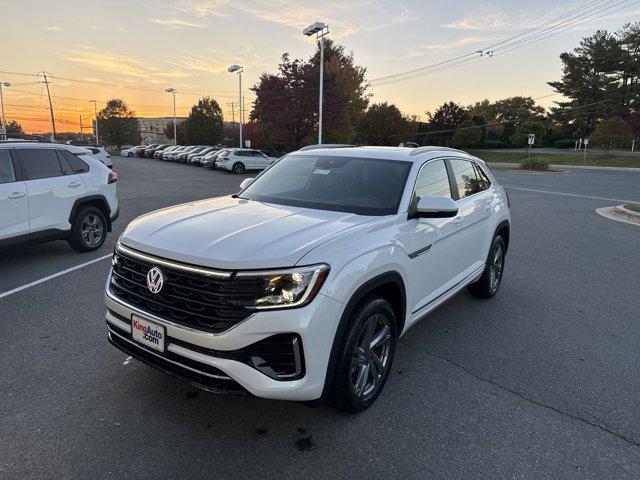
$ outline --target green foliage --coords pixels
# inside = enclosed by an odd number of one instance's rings
[[[6,124],[6,133],[9,134],[23,134],[24,132],[22,127],[16,120],[12,120]]]
[[[407,141],[412,133],[408,119],[404,117],[398,108],[392,104],[390,105],[385,102],[371,105],[361,116],[357,125],[357,142],[361,144],[394,146],[399,144],[400,142]]]
[[[268,141],[267,149],[277,152],[296,150],[306,143],[315,143],[317,137],[318,121],[319,47],[309,60],[291,59],[287,53],[283,55],[277,74],[263,74],[252,89],[256,95],[250,120],[255,125],[250,130],[260,138],[247,137],[253,141]],[[324,64],[323,143],[352,143],[356,134],[356,127],[368,104],[367,85],[365,78],[365,69],[356,65],[352,54],[346,54],[343,47],[335,44],[330,40],[325,40],[324,55]]]
[[[559,149],[571,149],[575,148],[575,146],[576,140],[572,139],[558,139],[560,140],[556,140],[553,144],[554,148]]]
[[[433,112],[427,112],[428,122],[428,131],[430,132],[427,139],[428,143],[437,144],[441,144],[446,146],[450,145],[456,129],[462,122],[470,118],[468,110],[464,107],[453,102],[447,102]]]
[[[598,124],[593,133],[589,136],[590,146],[602,148],[603,153],[607,154],[611,148],[629,148],[633,138],[633,134],[630,128],[626,122],[620,118],[616,117],[604,120]]]
[[[569,101],[557,102],[558,107],[553,109],[553,120],[572,126],[571,136],[582,137],[590,135],[602,119],[617,117],[626,118],[634,106],[640,102],[640,23],[626,25],[619,31],[614,34],[604,31],[598,31],[591,36],[582,39],[579,46],[571,52],[565,52],[560,55],[563,65],[563,73],[560,80],[548,83],[555,91],[567,97]]]
[[[547,132],[547,128],[543,123],[535,121],[526,121],[517,126],[516,131],[511,137],[510,140],[513,145],[519,147],[526,147],[528,143],[528,135],[532,133],[535,134],[535,145],[542,145]]]
[[[483,131],[473,120],[466,120],[461,122],[456,130],[452,140],[453,145],[457,147],[466,148],[476,146],[482,141]]]
[[[185,143],[192,145],[216,145],[221,143],[224,139],[223,124],[223,116],[222,111],[217,101],[207,97],[203,97],[192,108],[188,117],[183,123]]]
[[[112,99],[107,102],[106,108],[101,109],[97,116],[100,137],[104,144],[117,146],[119,150],[124,145],[136,145],[140,143],[141,139],[138,122],[133,111],[129,110],[124,101],[120,99]]]
[[[184,121],[176,123],[177,145],[183,145],[187,144],[185,135],[184,126]],[[173,121],[169,121],[163,131],[164,135],[170,140],[174,140],[174,134]]]
[[[522,160],[520,168],[524,170],[544,171],[548,171],[550,164],[548,160],[540,159],[534,156],[527,159]]]
[[[516,132],[518,123],[533,121],[540,121],[544,120],[545,110],[542,106],[536,105],[535,101],[532,97],[524,96],[514,96],[491,102],[487,98],[468,107],[469,113],[473,118],[481,117],[487,125],[484,139],[490,141],[501,141],[507,144],[511,142],[511,138]]]

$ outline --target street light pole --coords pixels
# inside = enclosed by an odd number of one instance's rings
[[[171,87],[164,90],[168,93],[172,93],[173,95],[173,119],[174,141],[174,145],[177,145],[177,134],[176,113],[176,99],[175,94],[176,96],[177,90]]]
[[[94,138],[95,142],[99,147],[99,134],[98,130],[97,109],[97,102],[95,99],[89,101],[94,104],[94,112],[95,132]]]
[[[324,58],[324,36],[329,33],[329,26],[322,22],[315,22],[314,24],[310,25],[303,30],[303,34],[306,36],[316,35],[316,39],[319,39],[320,47],[320,56],[319,63],[320,61],[319,95],[319,101],[318,134],[318,144],[322,144],[323,97],[323,80]]]
[[[0,140],[7,140],[6,123],[4,108],[2,88],[3,86],[10,87],[11,83],[9,82],[0,82],[0,105],[2,117],[2,128],[0,131]]]
[[[242,79],[243,67],[239,65],[235,64],[228,68],[228,73],[237,73],[239,78],[239,143],[239,147],[243,149],[243,107],[244,105],[242,93]]]

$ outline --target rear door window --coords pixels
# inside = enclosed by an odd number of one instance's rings
[[[60,152],[63,157],[64,158],[74,174],[85,173],[89,171],[89,166],[82,160],[77,156],[66,150],[61,150]]]
[[[485,189],[482,188],[480,179],[478,178],[475,167],[473,162],[460,159],[449,159],[453,171],[455,183],[457,187],[460,199],[480,192]]]
[[[16,176],[15,171],[10,152],[8,149],[0,149],[0,183],[8,183],[16,181]]]
[[[63,175],[63,171],[56,150],[52,149],[26,148],[17,150],[24,175],[28,180],[57,177]]]

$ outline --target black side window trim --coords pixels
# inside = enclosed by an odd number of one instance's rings
[[[491,188],[492,184],[490,178],[484,171],[478,163],[473,160],[465,158],[459,157],[448,157],[445,161],[449,175],[449,180],[453,192],[455,188],[455,196],[454,200],[458,201],[473,197],[486,191]],[[466,161],[472,164],[474,170],[479,169],[486,177],[488,184],[487,188],[475,193],[466,196],[461,199],[459,193],[456,181],[454,172],[449,160],[459,160]]]

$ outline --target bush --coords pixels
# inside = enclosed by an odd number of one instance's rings
[[[525,170],[544,171],[549,171],[549,161],[533,157],[531,158],[525,159],[521,161],[521,169]]]
[[[484,142],[483,148],[490,149],[499,149],[506,148],[509,146],[504,142],[496,140],[488,140]]]
[[[557,149],[571,149],[575,148],[576,140],[572,139],[559,139],[554,142],[553,146]]]

